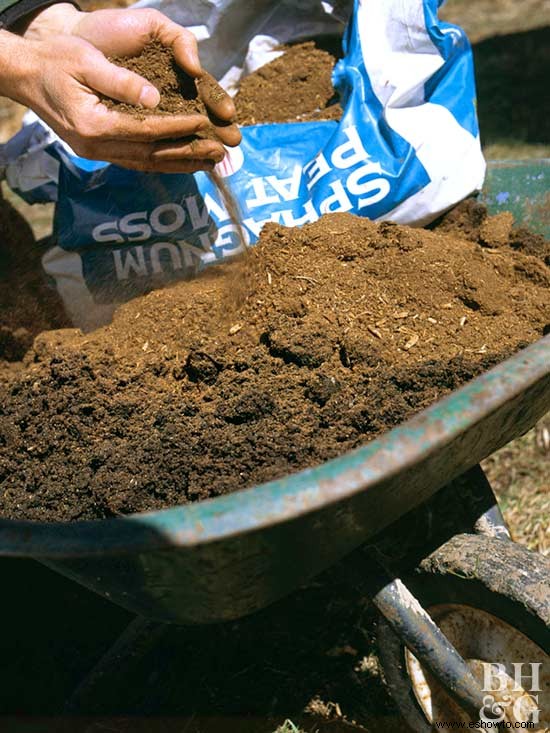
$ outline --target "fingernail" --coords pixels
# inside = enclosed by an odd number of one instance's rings
[[[160,99],[160,94],[157,88],[153,86],[146,85],[142,89],[139,99],[138,103],[142,106],[150,109],[154,108],[159,105]]]

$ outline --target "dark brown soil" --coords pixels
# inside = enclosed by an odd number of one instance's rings
[[[250,125],[267,122],[280,122],[331,119],[339,119],[343,113],[339,104],[328,104],[333,100],[335,92],[332,83],[332,73],[336,59],[327,52],[315,47],[315,43],[308,42],[289,47],[283,47],[284,55],[261,67],[242,81],[235,102],[237,109],[237,122],[242,125]]]
[[[49,288],[46,284],[40,261],[42,252],[33,235],[31,228],[24,218],[3,198],[0,191],[0,371],[9,370],[12,363],[20,361],[31,346],[34,338],[39,332],[53,328],[60,328],[69,324],[55,290]]]
[[[193,501],[243,488],[322,462],[364,443],[441,397],[524,345],[539,338],[550,321],[550,271],[539,257],[522,253],[519,233],[511,231],[508,244],[489,247],[438,231],[417,230],[336,213],[298,230],[266,225],[259,243],[242,263],[212,271],[200,279],[136,299],[119,310],[112,325],[84,337],[75,329],[40,334],[20,374],[5,383],[0,400],[0,514],[8,517],[69,520],[99,518]],[[466,204],[462,219],[474,210],[487,238],[493,221],[500,232],[501,219],[489,219],[476,205]],[[456,212],[442,221],[441,228],[449,228]]]

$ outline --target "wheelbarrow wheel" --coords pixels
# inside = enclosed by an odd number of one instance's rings
[[[412,576],[405,579],[405,583],[458,650],[487,693],[485,714],[492,710],[509,722],[539,721],[532,730],[547,730],[550,699],[550,560],[512,542],[480,535],[457,535],[423,561]],[[455,704],[440,684],[426,672],[385,621],[381,618],[377,629],[379,656],[385,683],[402,716],[416,733],[430,733],[437,722],[470,720]],[[513,663],[520,664],[521,684],[515,686]],[[538,671],[540,692],[533,691]],[[543,663],[536,670],[531,664]]]

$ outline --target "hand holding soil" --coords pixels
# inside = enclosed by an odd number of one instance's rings
[[[220,142],[218,154],[212,158],[217,162],[222,159],[225,153],[222,143],[229,145],[238,145],[241,139],[241,135],[237,127],[231,123],[235,112],[235,106],[231,98],[211,75],[203,71],[195,77],[185,72],[179,64],[173,49],[156,40],[147,43],[136,56],[110,56],[110,61],[120,67],[149,80],[159,94],[159,103],[152,109],[148,109],[112,99],[104,99],[104,104],[111,109],[122,112],[135,118],[143,120],[151,116],[201,116],[207,124],[201,127],[192,138],[181,141],[173,141],[175,149],[186,147],[196,155],[198,151],[212,149],[212,145],[207,143],[207,140]],[[169,159],[169,150],[165,149],[158,152],[160,159]]]
[[[154,10],[107,10],[83,13],[66,4],[59,4],[42,11],[32,20],[21,38],[6,31],[0,31],[0,92],[31,108],[82,157],[111,162],[131,169],[170,173],[186,173],[210,169],[226,155],[223,145],[238,145],[241,135],[231,121],[235,111],[232,101],[211,78],[203,74],[194,37],[191,33]],[[189,80],[201,78],[203,106],[156,113],[162,101],[162,91],[135,71],[115,65],[107,56],[118,57],[137,56],[150,46],[165,51]],[[142,113],[131,115],[120,109],[109,108],[102,102],[107,97]],[[155,109],[153,114],[142,114]]]

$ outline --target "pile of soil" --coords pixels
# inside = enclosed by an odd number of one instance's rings
[[[550,322],[548,244],[534,234],[524,238],[501,216],[488,218],[484,209],[472,202],[445,218],[436,232],[378,223],[347,214],[332,214],[299,229],[267,224],[256,247],[239,263],[212,270],[199,279],[141,297],[121,307],[111,325],[86,336],[75,330],[47,332],[37,338],[20,374],[3,384],[0,401],[0,514],[5,517],[50,520],[93,519],[179,504],[233,491],[314,465],[367,442],[545,333]],[[458,228],[477,240],[472,242],[448,231]]]
[[[41,265],[41,248],[35,240],[31,227],[20,213],[7,201],[3,198],[0,190],[0,371],[9,370],[12,363],[20,361],[31,346],[36,335],[45,330],[65,327],[70,325],[56,291],[46,285]]]
[[[329,119],[340,119],[343,111],[339,104],[334,103],[335,91],[332,84],[332,73],[336,59],[328,52],[316,47],[314,41],[281,48],[283,54],[273,61],[263,66],[242,80],[239,91],[234,99],[237,109],[237,122],[242,125],[251,125],[259,123],[299,121]]]

